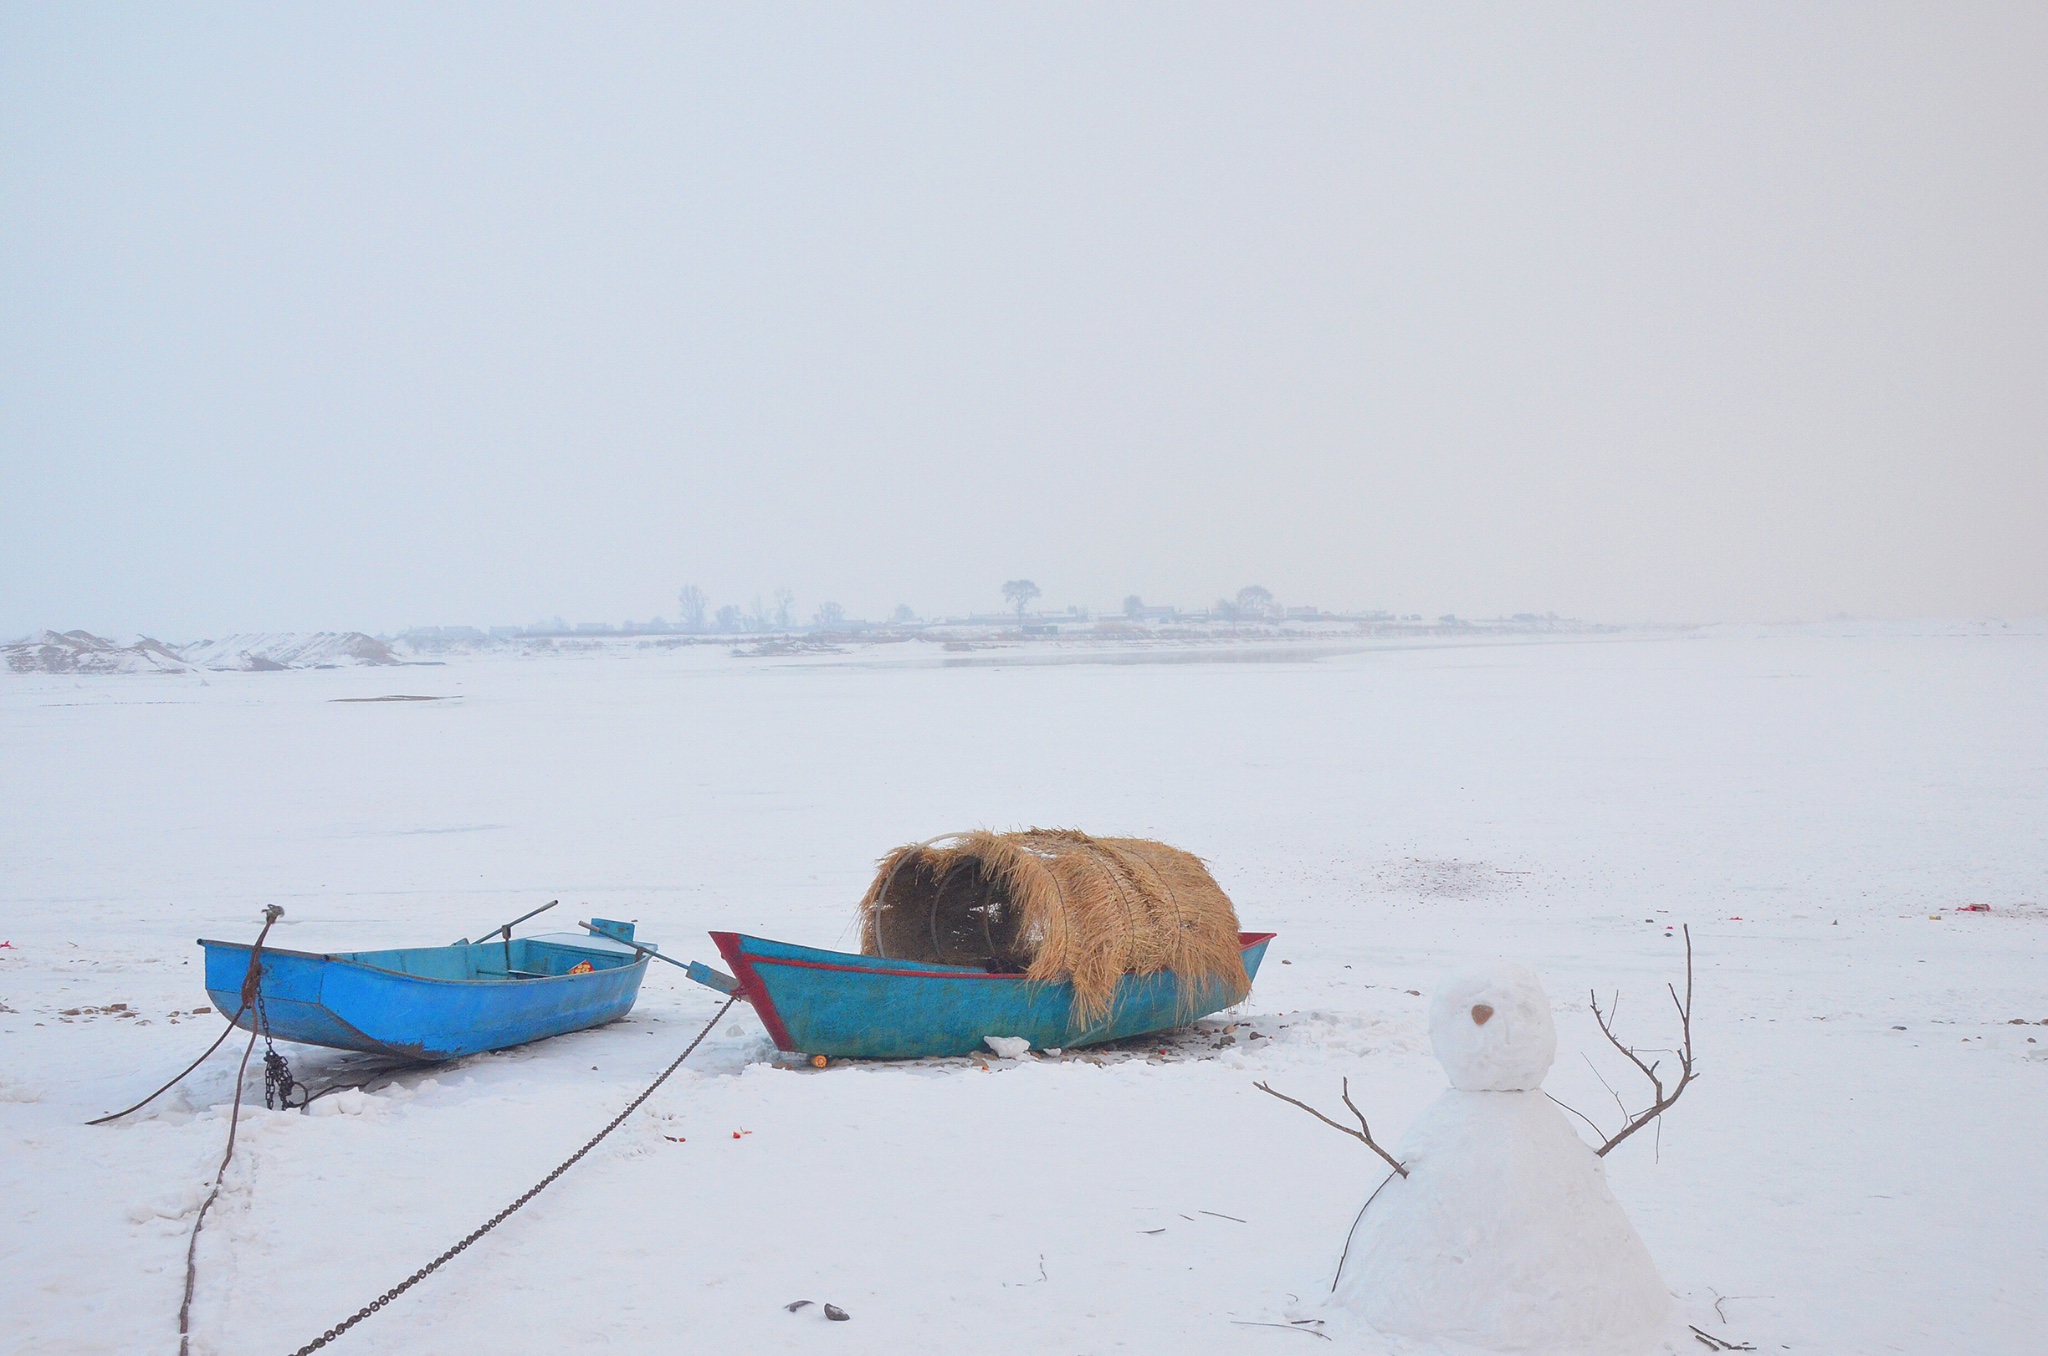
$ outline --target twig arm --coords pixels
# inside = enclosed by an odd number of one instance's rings
[[[1597,1001],[1597,994],[1588,993],[1596,1021],[1609,1042],[1635,1065],[1652,1083],[1656,1094],[1653,1100],[1662,1100],[1662,1084],[1653,1067],[1644,1063],[1631,1047],[1626,1046],[1616,1037],[1612,1028],[1613,1013],[1603,1015]],[[1618,1013],[1618,996],[1612,1010]]]
[[[1344,1084],[1344,1102],[1360,1120],[1361,1129],[1354,1130],[1337,1122],[1310,1105],[1273,1089],[1266,1083],[1258,1082],[1253,1085],[1258,1089],[1307,1112],[1330,1127],[1363,1143],[1385,1161],[1395,1172],[1404,1177],[1408,1175],[1406,1168],[1371,1137],[1365,1118],[1348,1098],[1348,1078]]]
[[[1598,1125],[1583,1113],[1565,1103],[1546,1091],[1545,1096],[1562,1109],[1569,1112],[1587,1124],[1592,1131],[1604,1140],[1605,1136]]]
[[[1633,1062],[1651,1082],[1654,1096],[1652,1105],[1642,1112],[1628,1117],[1625,1125],[1594,1152],[1602,1157],[1638,1130],[1655,1119],[1676,1102],[1696,1075],[1690,1020],[1693,992],[1693,954],[1688,925],[1685,929],[1687,990],[1684,1000],[1679,1000],[1674,986],[1668,986],[1680,1016],[1682,1041],[1678,1054],[1680,1075],[1668,1094],[1653,1065],[1646,1065],[1632,1049],[1622,1044],[1612,1030],[1610,1017],[1602,1015],[1595,996],[1593,1006],[1595,1017],[1610,1042]]]

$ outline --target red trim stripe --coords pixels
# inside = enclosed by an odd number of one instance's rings
[[[749,957],[743,952],[740,934],[714,931],[710,935],[734,973],[743,994],[753,1006],[778,1049],[792,1051],[797,1050],[793,1040]]]
[[[958,972],[931,970],[908,970],[838,964],[786,957],[755,956],[750,958],[755,965],[768,965],[882,976],[951,980],[1018,980],[1025,977],[1021,974],[996,973],[962,969]]]
[[[1022,974],[976,971],[962,967],[957,970],[924,970],[890,969],[877,966],[839,964],[791,957],[777,957],[755,955],[748,958],[752,965],[770,965],[817,970],[895,977],[956,980],[1014,980],[1025,978]],[[1270,933],[1239,933],[1242,950],[1278,935]]]

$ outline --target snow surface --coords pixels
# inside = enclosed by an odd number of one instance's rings
[[[1356,1312],[1387,1333],[1465,1343],[1490,1352],[1568,1351],[1609,1356],[1642,1356],[1668,1328],[1672,1301],[1641,1240],[1605,1183],[1601,1162],[1539,1087],[1556,1051],[1551,1003],[1531,970],[1498,962],[1448,975],[1433,995],[1428,1031],[1452,1083],[1403,1139],[1398,1155],[1402,1168],[1368,1198],[1334,1291],[1339,1306]]]
[[[1674,1112],[1609,1155],[1604,1172],[1676,1295],[1677,1318],[1768,1352],[2036,1352],[2048,1323],[2048,1191],[2039,1148],[2048,1105],[2048,636],[2021,622],[1719,630],[1689,636],[1395,648],[1280,662],[996,662],[950,667],[928,647],[745,661],[712,647],[458,658],[441,668],[0,677],[0,1189],[0,1351],[171,1352],[187,1229],[219,1155],[233,1064],[220,1056],[162,1104],[111,1128],[80,1124],[147,1093],[212,1039],[195,936],[253,937],[263,903],[288,909],[272,941],[309,950],[452,941],[546,901],[634,920],[670,954],[716,961],[703,931],[720,926],[851,948],[854,905],[886,848],[961,827],[1054,824],[1161,837],[1204,855],[1252,928],[1279,932],[1249,1003],[1157,1044],[1023,1059],[783,1068],[743,1007],[614,1138],[483,1242],[331,1348],[337,1351],[1303,1352],[1352,1219],[1385,1168],[1359,1145],[1252,1088],[1255,1078],[1333,1110],[1342,1076],[1380,1135],[1398,1140],[1444,1089],[1420,994],[1462,962],[1509,953],[1538,969],[1554,997],[1560,1056],[1544,1088],[1611,1129],[1618,1115],[1587,1061],[1634,1097],[1583,996],[1619,992],[1623,1037],[1668,1046],[1684,921],[1694,929],[1700,1077]],[[626,1022],[328,1097],[309,1115],[248,1112],[228,1186],[201,1236],[197,1352],[290,1351],[420,1266],[542,1176],[637,1092],[716,1010],[717,997],[660,966]],[[364,1066],[354,1056],[290,1047],[295,1070],[319,1086]],[[1416,1353],[1417,1343],[1346,1330],[1333,1350]],[[781,1308],[805,1297],[852,1313],[832,1325]]]
[[[352,665],[387,666],[403,662],[382,641],[360,632],[238,634],[179,646],[177,651],[195,667],[219,671],[271,671],[276,669]]]

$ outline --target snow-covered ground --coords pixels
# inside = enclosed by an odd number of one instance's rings
[[[1663,984],[1682,975],[1674,924],[1690,923],[1698,954],[1698,1081],[1661,1125],[1615,1150],[1607,1172],[1689,1322],[1768,1352],[2038,1352],[2048,1322],[2048,916],[2048,635],[2038,623],[1788,628],[1377,649],[1269,662],[1058,662],[912,646],[745,660],[711,647],[453,658],[445,667],[0,678],[0,1193],[0,1349],[35,1353],[173,1351],[187,1228],[220,1153],[232,1065],[223,1054],[159,1106],[110,1128],[80,1124],[146,1093],[211,1040],[195,936],[253,937],[264,903],[288,910],[272,940],[299,950],[448,942],[560,895],[563,913],[633,918],[670,953],[715,960],[703,931],[723,926],[851,949],[853,909],[874,859],[895,844],[966,826],[1064,825],[1163,838],[1207,857],[1248,927],[1280,933],[1246,1007],[1148,1051],[1017,1061],[784,1069],[743,1007],[614,1139],[490,1237],[331,1349],[370,1352],[1291,1352],[1322,1345],[1288,1321],[1325,1317],[1340,1349],[1404,1352],[1318,1309],[1353,1215],[1383,1174],[1369,1152],[1252,1088],[1254,1079],[1332,1107],[1340,1076],[1390,1144],[1445,1087],[1425,1034],[1426,992],[1450,964],[1498,951],[1533,965],[1556,1001],[1560,1053],[1546,1088],[1610,1127],[1619,1114],[1588,1063],[1638,1098],[1591,1021],[1586,990],[1621,991],[1620,1029],[1653,1046],[1676,1034]],[[196,1352],[291,1351],[424,1263],[546,1172],[635,1093],[715,1010],[714,996],[662,967],[628,1022],[325,1099],[308,1115],[249,1113],[226,1190],[201,1239]],[[317,1085],[352,1061],[293,1047],[294,1067]],[[798,1298],[840,1304],[851,1323],[782,1308]]]

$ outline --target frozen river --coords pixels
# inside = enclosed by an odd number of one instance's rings
[[[1390,1141],[1444,1085],[1422,1026],[1430,984],[1458,959],[1501,952],[1536,968],[1556,1005],[1561,1049],[1548,1089],[1598,1122],[1619,1118],[1592,1065],[1639,1104],[1587,1012],[1588,987],[1620,992],[1622,1032],[1651,1046],[1676,1034],[1663,984],[1683,978],[1678,923],[1697,946],[1700,1080],[1663,1122],[1608,1158],[1608,1175],[1690,1322],[1769,1352],[2035,1352],[2048,1325],[2048,1167],[2048,635],[2038,623],[1783,628],[1266,655],[1267,662],[1085,662],[1053,649],[952,655],[922,644],[760,660],[709,648],[458,657],[440,667],[0,680],[0,1181],[12,1226],[0,1235],[0,1349],[39,1353],[173,1351],[189,1220],[219,1159],[233,1064],[223,1054],[161,1104],[112,1128],[80,1123],[141,1097],[212,1039],[194,938],[254,936],[263,904],[286,908],[272,942],[309,951],[450,942],[546,901],[632,920],[670,954],[708,959],[714,926],[852,950],[854,905],[886,849],[961,827],[1063,826],[1163,839],[1204,856],[1249,928],[1279,933],[1250,1003],[1197,1036],[1092,1060],[784,1069],[743,1007],[642,1113],[531,1207],[334,1349],[372,1351],[1294,1352],[1308,1343],[1271,1325],[1316,1316],[1351,1219],[1381,1176],[1368,1152],[1252,1089],[1254,1078],[1332,1106],[1340,1076]],[[623,1105],[716,1009],[713,996],[664,971],[627,1022],[251,1118],[200,1246],[196,1352],[289,1352],[413,1271],[543,1174]],[[292,1050],[299,1074],[317,1084],[346,1065],[337,1053]],[[781,1307],[806,1297],[851,1311],[845,1325]],[[1340,1349],[1411,1351],[1347,1329]]]

